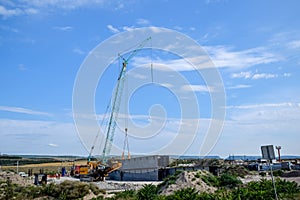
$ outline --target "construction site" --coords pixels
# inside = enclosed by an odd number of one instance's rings
[[[3,186],[1,199],[10,195],[8,188],[12,182],[27,187],[34,185],[41,189],[40,194],[46,191],[46,195],[61,199],[60,194],[63,190],[62,187],[66,187],[91,188],[78,197],[87,199],[100,198],[109,198],[117,196],[116,192],[140,191],[148,187],[154,187],[155,195],[174,195],[178,191],[183,191],[192,188],[191,194],[196,191],[200,194],[206,195],[219,194],[216,191],[228,188],[232,191],[253,181],[260,182],[264,177],[275,185],[273,171],[279,178],[276,182],[285,181],[295,182],[293,193],[298,194],[300,179],[300,158],[280,158],[281,147],[276,145],[277,157],[275,155],[273,145],[262,147],[262,158],[255,159],[231,157],[224,159],[218,157],[203,157],[197,156],[193,158],[168,155],[152,154],[137,155],[130,152],[129,131],[126,113],[122,113],[125,122],[118,124],[121,103],[128,95],[125,88],[127,67],[131,60],[142,50],[145,45],[151,41],[151,36],[134,46],[129,53],[119,53],[119,70],[115,86],[100,124],[99,130],[93,136],[88,155],[83,157],[70,156],[60,157],[43,156],[39,157],[33,156],[29,157],[1,155],[0,164],[0,182]],[[118,147],[122,151],[121,155],[111,155],[117,129],[123,136],[123,147]],[[51,189],[55,185],[59,186],[61,192],[56,192]],[[102,155],[95,155],[95,149],[100,149]],[[153,81],[152,65],[150,63],[150,76]],[[149,199],[148,197],[138,199]],[[41,190],[46,187],[46,190]]]

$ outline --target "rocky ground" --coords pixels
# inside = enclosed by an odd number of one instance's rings
[[[207,184],[198,176],[202,176],[211,175],[206,171],[185,171],[176,176],[173,183],[167,184],[158,181],[156,182],[130,181],[117,181],[107,180],[103,182],[99,182],[95,183],[99,188],[106,191],[105,197],[111,197],[114,192],[129,190],[138,190],[142,188],[145,184],[162,185],[160,192],[164,195],[168,195],[173,193],[175,191],[185,188],[191,187],[195,189],[200,192],[208,192],[212,193],[217,190],[217,188]],[[24,186],[33,185],[33,178],[23,177],[19,175],[12,172],[0,172],[0,181],[5,181],[9,179],[14,183]],[[300,186],[300,171],[291,171],[284,174],[285,177],[280,177],[289,181],[296,181]],[[243,183],[247,183],[251,181],[258,181],[262,179],[262,178],[271,179],[271,176],[269,175],[263,177],[257,174],[255,175],[247,175],[243,178],[240,178]],[[48,179],[49,184],[52,182],[58,184],[66,180],[71,181],[79,181],[79,179],[75,179],[70,177],[63,177],[59,178],[52,178]],[[93,198],[95,195],[91,193],[84,198],[86,200]]]
[[[7,172],[3,171],[1,172],[0,170],[0,181],[5,181],[9,179],[12,183],[15,183],[22,186],[25,186],[33,184],[33,178],[31,177],[24,177],[24,178],[19,175],[14,173],[15,172]]]
[[[161,183],[160,181],[153,182],[149,181],[114,181],[106,180],[108,181],[94,183],[101,189],[103,189],[109,192],[110,191],[116,191],[133,190],[138,190],[144,186],[142,185],[150,184],[157,185]]]

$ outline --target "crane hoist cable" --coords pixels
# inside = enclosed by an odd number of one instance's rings
[[[101,131],[101,126],[102,128],[107,117],[108,111],[110,107],[110,105],[111,99],[110,99],[105,111],[105,113],[102,118],[100,126],[98,130],[94,141],[93,140],[93,144],[90,150],[88,157],[88,162],[92,161],[91,160],[92,155],[97,141]]]

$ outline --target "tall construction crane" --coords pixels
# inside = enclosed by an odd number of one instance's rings
[[[114,162],[110,161],[108,164],[108,158],[110,154],[114,137],[120,106],[124,85],[126,74],[126,70],[128,63],[146,44],[151,38],[150,36],[143,41],[137,45],[133,47],[134,49],[126,58],[125,55],[119,54],[119,56],[122,60],[122,67],[120,72],[118,76],[117,83],[111,103],[111,112],[109,118],[104,146],[102,153],[101,161],[97,162],[91,162],[92,153],[94,149],[96,142],[100,132],[100,129],[99,131],[89,153],[87,165],[78,170],[79,176],[81,175],[80,173],[85,176],[94,180],[104,180],[104,176],[106,176],[111,172],[121,167],[122,166],[120,162]],[[128,129],[125,126],[125,138],[124,147],[127,143],[128,151],[129,155],[129,151],[127,133]],[[107,114],[109,106],[108,106],[106,111],[106,115]],[[122,156],[124,158],[124,151]],[[152,65],[151,68],[152,71]]]
[[[106,138],[102,154],[102,160],[103,164],[106,164],[108,157],[108,155],[110,155],[112,145],[116,126],[121,100],[122,95],[123,91],[125,78],[126,70],[128,63],[145,45],[151,38],[152,37],[148,37],[148,38],[141,42],[130,54],[126,59],[123,55],[119,54],[119,56],[122,60],[122,68],[119,74],[116,88],[114,96],[112,103],[112,107],[111,114],[109,120],[106,136]],[[125,127],[125,131],[127,135],[127,127]]]

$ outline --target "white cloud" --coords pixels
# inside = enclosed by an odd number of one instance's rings
[[[5,18],[16,16],[28,14],[28,15],[31,14],[37,14],[38,12],[38,10],[33,8],[13,8],[9,9],[4,7],[5,6],[0,5],[0,15],[1,15]]]
[[[0,16],[2,15],[4,18],[16,16],[26,15],[30,15],[40,13],[47,13],[47,12],[59,9],[68,10],[73,10],[78,8],[87,7],[97,7],[104,8],[116,11],[123,8],[131,2],[127,2],[127,4],[121,3],[118,1],[95,0],[17,0],[15,1],[3,1],[2,5],[0,5]]]
[[[68,31],[73,29],[73,27],[69,26],[56,26],[52,28],[55,30],[64,31]]]
[[[51,114],[44,112],[36,111],[29,109],[18,107],[2,106],[0,106],[0,111],[6,111],[10,112],[19,113],[33,115],[51,116]]]
[[[79,7],[90,6],[94,5],[92,6],[100,5],[100,6],[104,5],[105,1],[103,0],[63,0],[64,1],[58,0],[42,0],[44,1],[36,0],[22,0],[22,4],[27,6],[38,7],[36,8],[54,7],[66,9],[74,9]]]
[[[297,104],[296,104],[289,102],[282,102],[280,103],[271,103],[255,104],[244,105],[236,106],[229,106],[226,108],[234,109],[232,108],[237,109],[248,109],[261,108],[284,107],[294,107],[296,106],[297,108]]]
[[[275,78],[279,76],[276,74],[261,73],[259,74],[254,74],[252,77],[252,79],[256,80],[257,79],[266,79]]]
[[[293,74],[289,73],[284,73],[283,76],[285,77],[289,77]]]
[[[184,29],[183,28],[179,26],[174,26],[173,28],[180,31]]]
[[[253,87],[251,85],[247,85],[239,84],[241,85],[230,86],[226,88],[229,89],[241,89]]]
[[[211,87],[209,87],[205,85],[185,85],[181,87],[181,89],[187,91],[202,92],[213,92],[213,88]]]
[[[75,53],[81,55],[85,54],[85,52],[79,48],[74,48],[73,51]]]
[[[150,23],[150,21],[146,19],[140,18],[138,19],[137,19],[136,23],[139,25],[149,25]]]
[[[83,146],[80,141],[73,123],[63,122],[50,121],[32,120],[22,120],[0,119],[0,136],[4,142],[2,142],[0,148],[0,152],[12,154],[31,154],[64,155],[86,155],[87,152],[84,150]]]
[[[299,48],[300,48],[300,40],[295,40],[293,41],[292,41],[288,43],[287,44],[288,48],[294,49]]]
[[[27,70],[27,69],[24,64],[20,64],[19,63],[18,68],[20,71],[24,71]]]
[[[133,78],[140,79],[147,79],[147,76],[143,74],[137,73],[132,73],[130,74]]]
[[[161,70],[166,71],[170,70],[179,71],[189,71],[196,70],[193,65],[192,65],[188,63],[183,59],[164,60],[160,59],[151,59],[148,57],[134,57],[132,60],[132,65],[140,67],[145,66],[145,67],[149,67],[149,63],[152,63],[154,71],[155,70]]]
[[[7,9],[3,6],[0,5],[0,15],[2,15],[4,17],[8,17],[15,16],[19,15],[23,13],[21,9],[15,8],[17,9]]]
[[[118,29],[109,24],[108,26],[107,24],[107,28],[113,33],[117,33],[120,32]]]
[[[58,147],[59,145],[53,143],[49,143],[48,146],[53,147]]]
[[[277,78],[278,76],[278,74],[264,73],[253,73],[250,71],[244,71],[246,72],[234,73],[230,76],[233,78],[238,78],[251,79],[255,80],[260,79],[264,79]]]
[[[248,79],[252,77],[252,73],[250,71],[246,71],[246,72],[235,73],[230,76],[233,78],[241,78]]]
[[[280,61],[281,58],[267,51],[267,49],[261,47],[257,48],[248,49],[240,51],[232,51],[229,47],[223,46],[205,46],[204,49],[206,49],[212,60],[217,67],[224,67],[241,68],[245,68],[261,64],[266,64],[274,62]]]
[[[129,26],[124,26],[123,29],[125,31],[132,31],[136,28],[134,26],[128,27]]]

